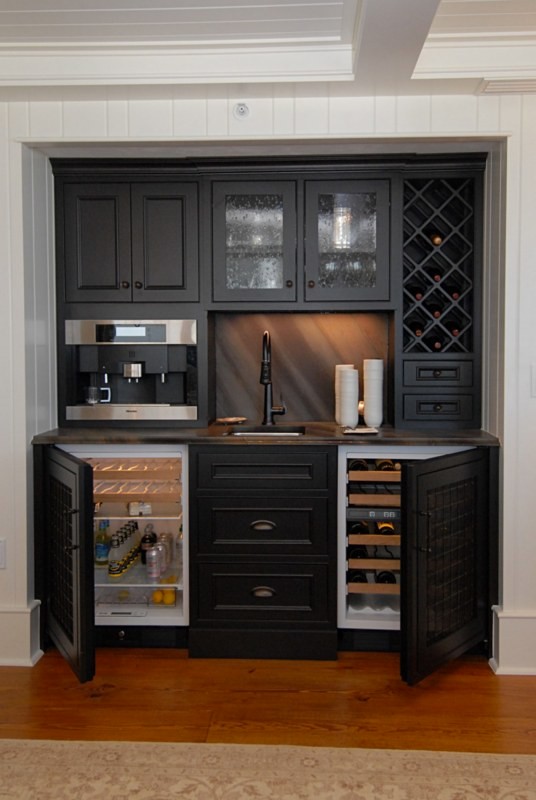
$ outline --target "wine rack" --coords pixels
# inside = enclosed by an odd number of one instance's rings
[[[474,282],[475,278],[474,259],[475,219],[474,178],[470,177],[413,178],[404,180],[403,267],[403,353],[471,353],[474,346]]]
[[[481,334],[482,300],[481,296],[482,250],[483,164],[472,162],[450,170],[439,167],[426,173],[422,171],[409,172],[403,177],[402,264],[402,299],[397,325],[397,387],[394,398],[395,424],[400,427],[447,428],[481,428]]]
[[[348,454],[343,464],[345,487],[345,543],[342,567],[344,571],[344,601],[340,603],[339,623],[340,627],[362,627],[392,629],[399,629],[400,594],[401,496],[401,463],[388,457],[358,457]]]

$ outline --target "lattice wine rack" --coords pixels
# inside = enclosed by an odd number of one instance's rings
[[[434,178],[410,178],[404,181],[403,278],[404,292],[403,317],[403,352],[408,353],[469,353],[473,350],[474,264],[474,185],[472,178]]]

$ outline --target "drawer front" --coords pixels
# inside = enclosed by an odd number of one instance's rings
[[[308,490],[326,489],[328,484],[328,464],[331,456],[335,465],[335,451],[312,452],[308,447],[296,449],[289,446],[278,450],[265,449],[253,453],[251,447],[233,447],[231,452],[216,451],[210,452],[198,450],[196,470],[194,476],[194,486],[200,489],[225,490],[235,488],[267,491],[278,488]]]
[[[305,565],[300,563],[268,564],[246,562],[241,564],[229,563],[198,563],[198,586],[203,587],[197,599],[198,621],[248,620],[275,623],[286,621],[328,622],[330,616],[328,608],[328,564]]]
[[[419,421],[470,421],[473,417],[473,395],[414,395],[406,394],[404,398],[404,419]]]
[[[404,360],[404,383],[405,387],[435,386],[439,389],[443,387],[473,387],[473,363],[469,361],[450,362],[446,361],[441,362],[433,361],[418,361]]]
[[[327,498],[297,498],[253,496],[237,497],[228,494],[223,497],[208,497],[197,502],[197,534],[193,539],[192,546],[199,553],[281,554],[304,553],[315,555],[327,553],[327,542],[330,531],[329,506]],[[331,535],[336,538],[336,523],[332,521]]]

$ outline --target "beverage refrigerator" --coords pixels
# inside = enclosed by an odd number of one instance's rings
[[[95,671],[95,647],[99,644],[142,646],[179,646],[186,633],[189,617],[188,588],[188,566],[187,447],[179,445],[103,445],[82,444],[46,447],[44,459],[47,593],[45,613],[48,636],[66,657],[81,680],[91,680]]]

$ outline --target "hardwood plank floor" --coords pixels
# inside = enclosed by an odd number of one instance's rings
[[[337,662],[189,659],[185,650],[121,649],[98,648],[95,680],[80,685],[63,658],[53,648],[32,668],[0,667],[0,738],[253,743],[382,748],[390,748],[536,754],[536,677],[494,675],[483,657],[471,656],[456,660],[412,688],[400,680],[398,653],[340,653]]]

